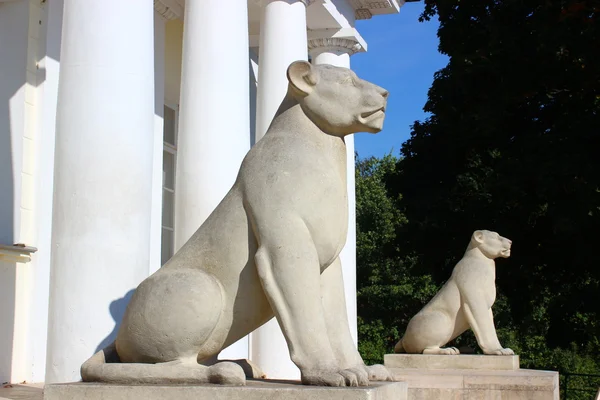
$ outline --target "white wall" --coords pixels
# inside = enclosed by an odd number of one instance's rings
[[[28,29],[29,11],[29,1],[0,3],[0,243],[9,245],[25,240],[31,245],[30,225],[32,221],[33,205],[33,141],[31,124],[25,124],[25,116],[31,117],[32,109],[35,102],[35,84],[37,79],[35,74],[27,70],[29,60],[36,55],[27,53],[30,42]],[[23,376],[26,353],[26,337],[23,331],[28,321],[28,303],[31,266],[22,264],[0,262],[0,382],[16,380]]]
[[[39,248],[38,252],[32,255],[32,262],[25,264],[3,264],[0,268],[0,293],[2,297],[0,316],[3,322],[0,329],[0,381],[44,381],[46,343],[53,171],[54,131],[62,7],[62,0],[45,3],[31,0],[0,4],[0,131],[0,154],[0,170],[0,242],[6,244],[21,242]]]

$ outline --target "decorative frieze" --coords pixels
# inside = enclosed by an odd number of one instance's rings
[[[355,18],[358,20],[372,19],[372,14],[369,9],[364,8],[360,8],[355,10]]]
[[[358,20],[371,19],[374,11],[376,15],[380,13],[373,10],[378,10],[393,9],[397,8],[397,3],[393,0],[350,0],[351,3],[355,10],[355,18]]]
[[[332,37],[328,38],[320,38],[312,39],[308,41],[308,48],[309,52],[318,49],[322,48],[327,49],[335,49],[346,52],[351,55],[364,50],[361,44],[357,41],[352,39],[346,38],[341,38]]]

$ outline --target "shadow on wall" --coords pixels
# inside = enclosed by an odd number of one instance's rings
[[[11,119],[11,100],[14,106],[20,107],[21,93],[26,81],[27,44],[28,26],[28,2],[0,2],[0,244],[13,245],[18,238],[14,228],[19,225],[15,213],[15,186],[20,182],[15,182],[15,173],[20,175],[22,166],[20,162],[22,150],[20,142],[15,142],[13,136],[21,140],[22,134],[19,128],[22,127],[23,120]],[[18,264],[12,263],[0,262],[0,383],[11,381],[15,315],[15,287]],[[12,113],[22,117],[16,110]]]
[[[96,348],[95,353],[105,348],[114,342],[115,340],[124,315],[126,308],[130,301],[135,289],[132,289],[123,296],[123,297],[116,300],[112,301],[109,307],[110,312],[112,317],[115,322],[115,326],[109,335],[104,339],[100,343]]]

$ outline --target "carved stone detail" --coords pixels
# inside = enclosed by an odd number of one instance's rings
[[[369,9],[365,8],[360,8],[355,10],[355,18],[358,20],[370,19],[372,18],[372,14]]]
[[[308,50],[310,51],[321,48],[329,49],[333,49],[340,50],[352,55],[363,50],[362,45],[355,40],[347,38],[319,38],[315,39],[308,40]]]

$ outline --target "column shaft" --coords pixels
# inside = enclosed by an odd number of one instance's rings
[[[175,250],[180,249],[212,212],[233,185],[243,159],[250,147],[249,59],[248,13],[246,0],[204,0],[186,2],[184,22],[183,55],[181,87],[175,198]],[[224,350],[223,356],[230,358],[248,358],[248,339],[244,338]]]
[[[153,2],[110,0],[96,2],[64,0],[64,12],[57,117],[55,170],[47,368],[46,383],[78,380],[81,363],[114,337],[116,325],[127,302],[124,298],[148,273],[150,229],[154,98],[153,19]]]
[[[265,0],[264,5],[260,30],[259,62],[257,104],[256,133],[256,141],[260,140],[267,130],[287,91],[288,84],[286,75],[287,67],[295,60],[307,60],[306,7],[303,1],[295,0]]]
[[[256,141],[258,141],[266,132],[275,114],[287,92],[288,84],[286,73],[288,66],[295,60],[307,60],[306,7],[304,2],[297,0],[265,0],[261,23],[259,58],[259,70],[257,102]],[[289,356],[289,351],[283,334],[276,320],[272,320],[251,334],[251,358],[266,374],[269,378],[280,379],[300,379],[299,369],[294,365]]]
[[[241,163],[250,146],[249,120],[249,53],[247,0],[224,1],[220,0],[187,1],[184,20],[183,54],[177,160],[175,202],[175,250],[179,249],[208,217],[234,183]]]

